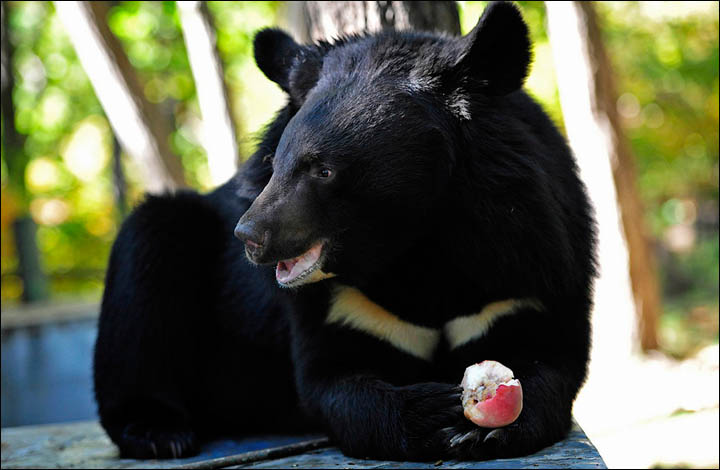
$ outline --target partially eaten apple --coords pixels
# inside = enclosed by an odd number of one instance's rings
[[[495,361],[487,360],[469,367],[465,371],[461,385],[463,389],[462,402],[465,417],[480,427],[495,428],[506,426],[514,422],[519,416],[522,410],[523,402],[523,393],[519,380],[515,379],[512,370]]]

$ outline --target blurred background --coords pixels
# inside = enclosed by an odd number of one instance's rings
[[[303,40],[314,36],[297,26],[298,6],[287,2],[96,2],[84,10],[46,1],[2,1],[2,156],[1,165],[2,427],[91,419],[96,417],[89,372],[96,317],[110,247],[123,219],[145,194],[183,186],[206,192],[231,176],[234,167],[252,153],[258,134],[286,100],[278,87],[264,77],[252,60],[252,34],[264,26],[281,25]],[[610,205],[609,225],[620,224],[618,251],[607,255],[619,264],[629,305],[596,327],[595,340],[599,352],[592,361],[598,377],[590,379],[576,406],[576,417],[611,467],[718,466],[718,2],[593,2],[577,10],[598,29],[587,28],[585,40],[593,47],[586,66],[602,86],[593,90],[611,129],[606,157],[609,197],[599,199]],[[568,14],[542,2],[519,2],[535,43],[535,58],[526,87],[568,136],[581,161],[582,135],[570,118],[573,91],[563,78],[577,57],[562,49]],[[486,2],[456,2],[463,34],[474,26]],[[607,407],[607,400],[624,403],[616,416]],[[610,284],[601,297],[614,297]]]

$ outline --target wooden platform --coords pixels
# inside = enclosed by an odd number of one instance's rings
[[[371,468],[484,468],[488,469],[509,468],[607,468],[600,455],[579,426],[575,424],[568,438],[531,456],[522,458],[475,462],[441,461],[421,464],[413,462],[396,462],[354,459],[344,456],[337,448],[328,446],[322,436],[271,436],[222,440],[205,445],[200,455],[187,459],[163,460],[147,460],[119,459],[117,450],[96,421],[56,425],[28,426],[2,429],[2,468],[176,468],[184,466],[191,468],[348,468],[356,469]],[[212,460],[233,455],[232,459]]]

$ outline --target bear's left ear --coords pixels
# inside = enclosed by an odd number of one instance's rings
[[[462,75],[481,86],[483,92],[495,95],[503,95],[521,88],[526,77],[531,59],[531,47],[528,30],[520,12],[512,2],[491,2],[486,8],[477,24],[470,33],[460,39],[463,50],[459,60],[453,68],[456,73]]]
[[[255,35],[254,42],[254,54],[256,62],[261,71],[271,80],[279,85],[286,93],[290,93],[290,75],[294,60],[301,53],[302,47],[295,42],[288,34],[278,29],[267,28],[262,30]]]
[[[254,41],[254,52],[257,65],[268,78],[278,84],[290,97],[293,104],[298,107],[302,105],[308,92],[315,86],[322,66],[324,49],[318,46],[303,46],[298,44],[286,33],[278,29],[263,29],[256,34]]]

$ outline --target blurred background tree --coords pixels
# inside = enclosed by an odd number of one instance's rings
[[[660,348],[674,355],[685,356],[718,338],[718,3],[648,2],[601,2],[596,5],[608,53],[615,69],[619,97],[616,105],[636,159],[638,187],[645,209],[646,224],[652,228],[661,276],[664,314],[660,320]],[[24,290],[12,228],[16,219],[29,214],[37,225],[37,244],[42,266],[48,278],[51,299],[100,298],[107,256],[122,217],[115,194],[113,163],[114,139],[109,122],[51,2],[4,2],[3,35],[7,34],[8,69],[13,82],[12,89],[3,93],[3,107],[11,97],[15,122],[9,123],[3,113],[2,156],[2,303],[21,301]],[[175,2],[111,2],[106,23],[123,48],[141,84],[145,99],[158,108],[170,125],[170,150],[181,159],[185,180],[196,190],[207,191],[214,186],[203,143],[202,117],[184,40],[181,17]],[[285,2],[207,2],[209,17],[214,27],[240,159],[251,154],[257,134],[283,104],[284,96],[255,66],[252,57],[252,36],[261,27],[287,24]],[[542,2],[520,2],[535,42],[535,58],[527,89],[544,105],[560,128],[564,128]],[[118,157],[127,180],[127,203],[131,208],[143,197],[142,169],[122,151]],[[463,33],[472,27],[485,6],[485,2],[458,2]],[[21,141],[21,153],[8,150]]]

